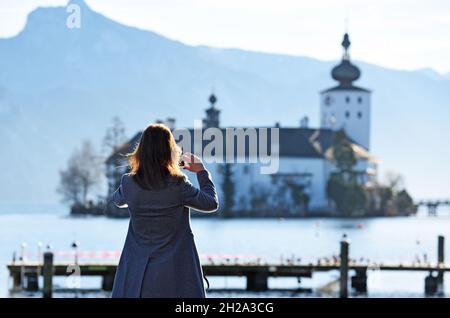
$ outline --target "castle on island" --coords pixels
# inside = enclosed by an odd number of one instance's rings
[[[279,170],[273,174],[261,174],[257,163],[215,164],[206,165],[212,175],[218,189],[222,205],[226,196],[225,213],[232,216],[294,216],[332,214],[336,211],[335,204],[327,197],[327,184],[331,175],[337,168],[334,158],[333,137],[337,131],[345,131],[345,135],[356,157],[355,169],[359,184],[369,187],[377,181],[377,161],[370,152],[371,112],[371,90],[354,85],[361,75],[359,68],[351,62],[349,52],[350,43],[349,36],[345,32],[342,43],[343,51],[342,61],[332,69],[331,75],[338,85],[320,91],[320,127],[316,128],[309,127],[307,116],[301,120],[299,127],[283,127],[277,124],[275,127],[279,129]],[[141,131],[109,156],[106,162],[109,193],[113,192],[119,184],[121,175],[126,172],[127,163],[124,154],[132,151],[139,140]],[[224,130],[220,123],[220,110],[217,106],[218,99],[213,93],[209,98],[209,104],[203,122],[203,128],[215,127]],[[174,119],[169,119],[164,123],[172,129],[176,128]]]

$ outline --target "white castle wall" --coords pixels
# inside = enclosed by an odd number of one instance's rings
[[[367,149],[370,149],[370,131],[371,113],[370,92],[354,90],[345,90],[341,89],[336,91],[322,92],[320,98],[321,127],[335,130],[344,129],[350,138]]]
[[[327,161],[320,158],[294,158],[284,157],[279,159],[280,163],[278,173],[284,174],[286,173],[311,174],[310,181],[310,185],[306,191],[310,197],[309,207],[310,211],[326,209],[328,202],[326,196],[326,185],[328,177]],[[260,173],[260,163],[247,164],[232,164],[233,174],[233,179],[235,186],[235,203],[252,210],[249,202],[250,198],[251,189],[255,187],[263,189],[273,188],[272,179],[271,175]],[[221,164],[205,164],[207,168],[211,173],[219,192],[219,196],[223,197],[222,189],[223,175],[219,170],[222,169]],[[191,181],[196,184],[195,176],[189,174]]]

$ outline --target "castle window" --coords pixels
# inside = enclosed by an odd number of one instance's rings
[[[362,113],[360,110],[357,114],[358,118],[361,119],[362,117]]]
[[[360,95],[358,98],[358,103],[361,104],[362,104],[362,98]]]
[[[350,98],[348,95],[345,99],[346,103],[350,103]]]
[[[345,117],[348,118],[350,117],[350,112],[348,111],[345,112]]]

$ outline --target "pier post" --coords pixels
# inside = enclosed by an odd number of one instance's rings
[[[431,202],[427,204],[428,210],[428,215],[431,216],[437,216],[437,209],[438,205],[437,203],[433,203]]]
[[[26,274],[25,279],[26,277],[26,290],[29,291],[38,291],[39,289],[39,279],[38,272],[37,271],[30,273]]]
[[[267,280],[268,278],[266,273],[260,272],[251,272],[246,275],[247,277],[247,291],[264,291],[268,290],[268,284]]]
[[[367,271],[366,267],[361,269],[357,269],[356,271],[356,275],[351,278],[351,284],[352,288],[354,288],[356,292],[361,293],[367,293]]]
[[[348,296],[348,271],[349,263],[348,265],[349,246],[349,242],[345,239],[341,241],[340,246],[340,297],[343,298],[347,298]]]
[[[43,291],[43,297],[46,298],[51,298],[52,296],[52,290],[53,270],[54,272],[53,265],[53,253],[49,251],[44,253],[43,275],[44,280]]]
[[[428,276],[425,279],[425,295],[428,296],[433,296],[437,293],[438,289],[438,280],[436,276],[433,276],[433,274],[431,271]]]
[[[23,285],[25,281],[25,271],[26,273],[25,267],[26,257],[25,252],[27,245],[24,241],[21,245],[21,258],[20,256],[21,264],[20,270],[21,274],[20,283],[21,284],[20,289],[23,289],[24,286]]]
[[[438,265],[439,267],[443,265],[444,263],[444,254],[445,240],[444,236],[440,235],[439,237],[438,235]],[[437,281],[437,285],[438,283],[437,290],[438,294],[442,295],[444,291],[444,271],[440,269],[438,270]]]
[[[107,291],[112,291],[115,277],[115,272],[108,272],[107,274],[103,275],[102,280],[102,290]]]
[[[19,291],[21,289],[22,285],[22,277],[21,272],[14,272],[10,275],[12,275],[13,285],[13,291]]]

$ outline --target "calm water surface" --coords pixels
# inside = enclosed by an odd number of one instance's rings
[[[417,255],[435,262],[437,251],[437,236],[442,234],[447,237],[446,255],[450,255],[450,217],[443,216],[432,218],[418,216],[407,218],[348,219],[328,219],[324,218],[288,220],[268,219],[239,219],[229,220],[192,218],[192,225],[199,253],[205,255],[216,254],[248,255],[265,257],[277,260],[294,256],[305,260],[331,256],[339,253],[339,241],[345,232],[351,241],[350,252],[352,258],[364,257],[376,261],[412,261]],[[108,219],[104,217],[74,218],[67,216],[67,209],[62,206],[35,206],[1,205],[0,210],[0,297],[8,297],[11,283],[5,265],[11,259],[13,251],[20,253],[21,242],[27,242],[26,252],[32,254],[37,252],[37,243],[50,244],[55,251],[70,251],[70,244],[75,240],[79,241],[81,251],[117,251],[122,248],[129,220]],[[422,297],[426,273],[415,273],[403,272],[381,273],[375,270],[369,272],[368,281],[369,296],[378,297]],[[314,274],[313,279],[304,279],[301,284],[304,287],[318,288],[337,278],[338,272]],[[231,287],[245,287],[245,280],[240,278],[210,278],[211,285],[216,288]],[[269,280],[269,286],[281,288],[298,286],[297,280],[292,278],[274,279]],[[98,287],[100,282],[95,279],[90,279],[82,282],[84,287]],[[450,296],[450,274],[446,274],[446,294]],[[258,296],[254,294],[228,293],[227,296]],[[274,296],[291,296],[291,293],[280,293]],[[57,283],[64,287],[65,281],[61,279]],[[210,296],[223,296],[223,293],[214,293]],[[312,296],[323,295],[316,292]],[[323,296],[335,296],[331,293]],[[85,296],[99,296],[99,294]]]

